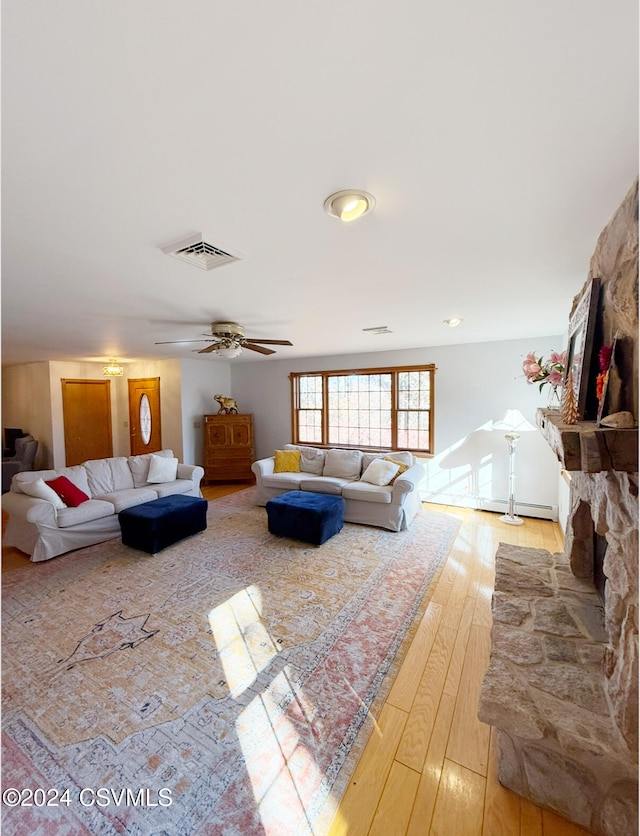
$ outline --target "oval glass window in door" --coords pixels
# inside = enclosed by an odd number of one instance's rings
[[[139,412],[139,416],[140,428],[142,440],[145,445],[149,443],[151,437],[152,421],[150,404],[147,395],[143,394],[140,399]]]

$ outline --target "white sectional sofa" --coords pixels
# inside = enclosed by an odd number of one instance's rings
[[[118,513],[123,509],[174,494],[201,497],[200,483],[204,475],[203,467],[179,464],[170,449],[154,453],[129,457],[117,457],[87,461],[80,465],[54,470],[20,472],[13,477],[10,491],[2,496],[2,508],[9,515],[3,545],[13,546],[30,555],[33,562],[44,561],[69,551],[120,536]],[[45,499],[48,487],[44,483],[63,476],[90,498],[75,507],[68,507],[58,498]]]
[[[349,449],[335,449],[325,450],[298,445],[286,444],[282,452],[300,451],[298,470],[280,470],[276,465],[276,455],[252,463],[257,485],[257,504],[264,505],[270,499],[292,490],[301,490],[342,496],[345,501],[344,521],[376,526],[395,531],[406,530],[421,507],[419,487],[425,476],[425,469],[410,452],[367,452]],[[367,481],[367,470],[373,461],[389,458],[401,462],[405,470],[396,475],[392,484],[377,484]],[[286,461],[287,456],[279,456],[279,461]]]

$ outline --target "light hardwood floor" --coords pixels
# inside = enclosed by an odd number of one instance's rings
[[[585,831],[549,811],[541,809],[501,786],[497,779],[495,730],[477,720],[476,707],[482,678],[489,659],[494,557],[499,541],[555,551],[563,550],[562,534],[558,524],[528,518],[520,528],[501,524],[497,514],[426,504],[425,509],[457,516],[462,523],[455,545],[427,594],[430,602],[387,699],[376,719],[376,728],[368,742],[328,831],[328,836],[588,836]],[[27,557],[13,548],[2,548],[2,572],[27,563]],[[205,486],[202,493],[208,501],[245,488],[245,484]]]

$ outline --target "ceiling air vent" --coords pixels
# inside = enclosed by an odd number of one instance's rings
[[[194,233],[189,236],[176,242],[160,247],[162,252],[205,270],[209,270],[241,259],[243,254],[215,246],[204,241],[201,233]]]
[[[363,332],[366,332],[377,335],[393,333],[387,326],[378,326],[376,327],[362,328]]]

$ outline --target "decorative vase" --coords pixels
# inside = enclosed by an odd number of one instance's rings
[[[549,389],[547,407],[547,409],[554,410],[560,410],[561,406],[561,399],[560,386],[556,386],[550,385]]]

